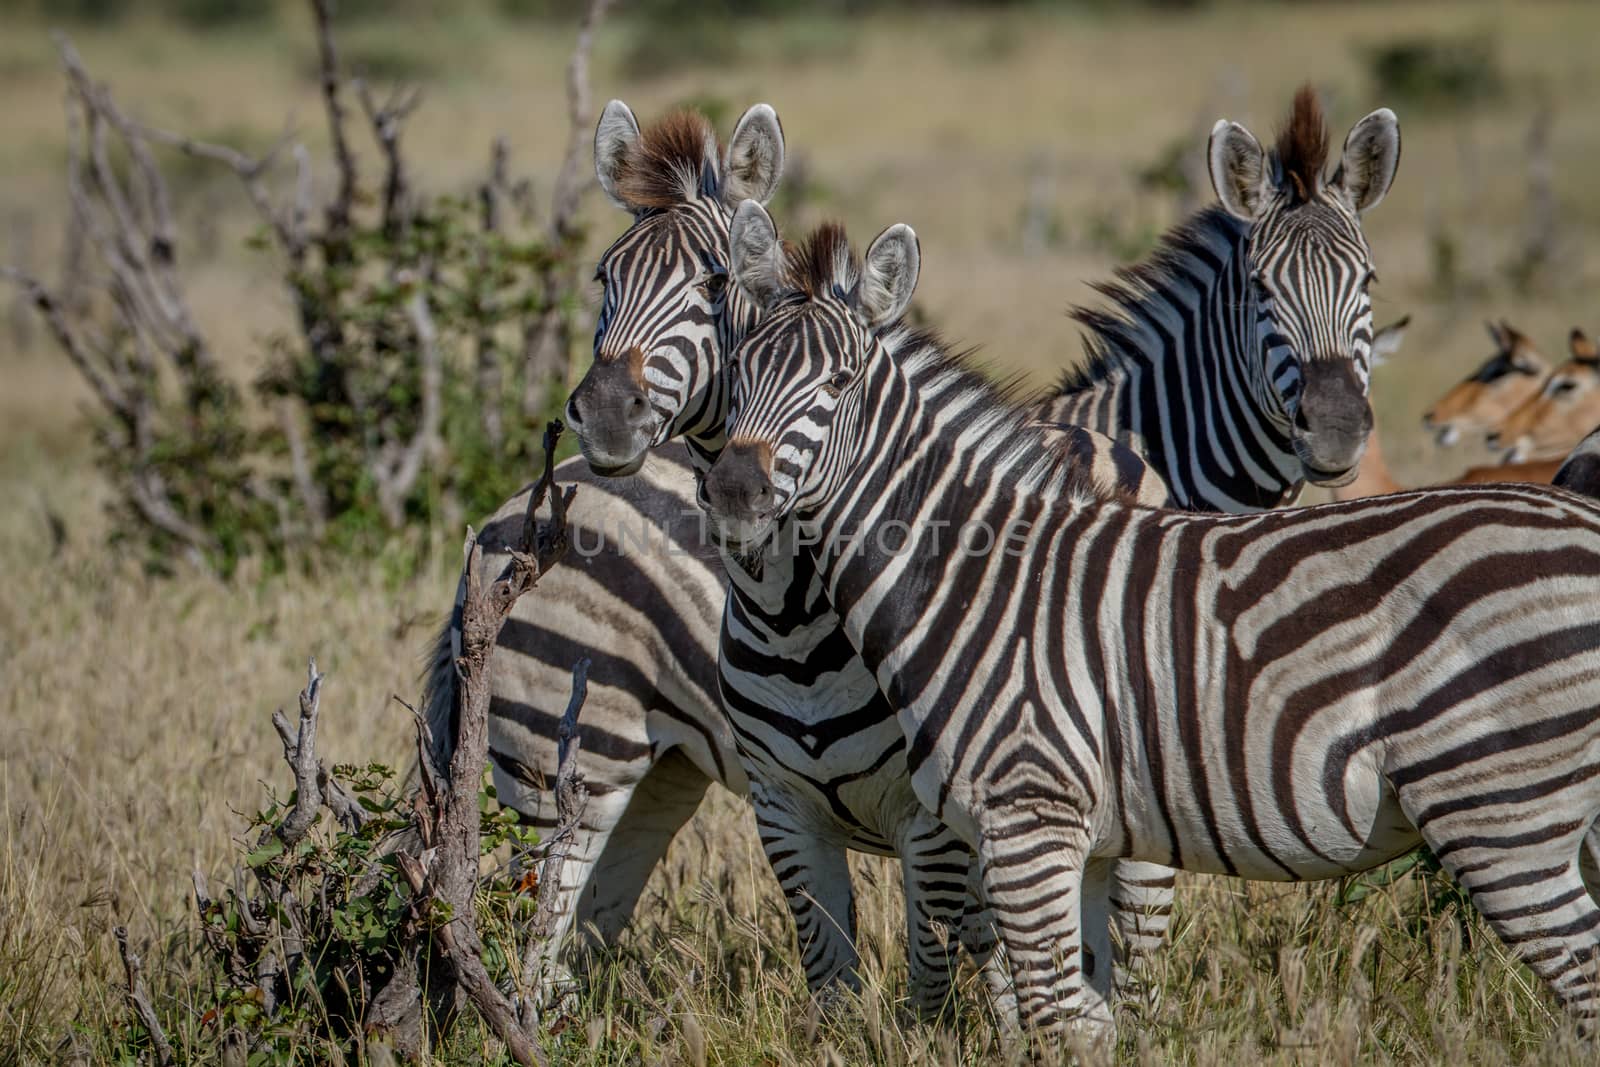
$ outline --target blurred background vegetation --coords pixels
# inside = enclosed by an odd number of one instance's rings
[[[1209,124],[1225,114],[1268,136],[1295,83],[1308,77],[1322,92],[1337,130],[1380,103],[1400,113],[1407,146],[1393,195],[1367,221],[1381,275],[1379,316],[1415,315],[1406,351],[1374,390],[1392,464],[1416,482],[1487,457],[1433,454],[1414,430],[1424,402],[1484,353],[1474,321],[1507,316],[1556,357],[1567,328],[1585,324],[1586,235],[1598,212],[1583,183],[1600,139],[1580,104],[1595,78],[1583,41],[1600,17],[1584,5],[1243,3],[1239,1],[950,3],[643,0],[619,5],[600,33],[591,77],[599,100],[622,95],[647,119],[674,105],[698,106],[724,127],[755,98],[777,106],[792,147],[778,215],[794,229],[837,214],[863,234],[898,220],[916,225],[928,255],[920,311],[962,341],[983,343],[994,362],[1049,378],[1078,355],[1065,307],[1093,299],[1084,284],[1147,252],[1163,229],[1212,198],[1202,159]],[[549,258],[585,264],[623,222],[591,196],[569,243],[550,249],[536,236],[565,138],[560,76],[581,4],[573,0],[345,0],[334,7],[344,70],[377,87],[418,86],[424,95],[404,134],[419,219],[406,248],[360,245],[395,272],[426,253],[453,295],[436,303],[446,355],[444,447],[402,500],[381,499],[354,454],[419,402],[415,368],[384,353],[407,351],[403,285],[326,271],[316,283],[363,353],[366,395],[388,398],[384,413],[360,416],[294,344],[291,313],[309,282],[290,278],[233,175],[213,162],[163,149],[158,157],[178,212],[183,278],[237,408],[195,440],[169,442],[167,479],[185,512],[218,528],[205,553],[223,571],[258,553],[277,569],[310,540],[391,557],[400,574],[414,567],[437,533],[487,509],[522,482],[531,424],[554,409],[585,355],[593,292],[545,294],[535,282]],[[259,155],[276,142],[286,119],[310,148],[319,204],[335,178],[317,96],[317,53],[305,6],[285,0],[12,0],[0,42],[0,80],[10,104],[0,155],[0,259],[47,277],[61,268],[66,141],[50,27],[69,33],[92,71],[139,120]],[[82,449],[80,387],[19,300],[12,300],[0,348],[13,453],[60,462]],[[325,488],[319,516],[284,519],[289,471],[244,469],[256,450],[287,456],[280,430],[254,428],[251,416],[286,395],[307,408],[314,470],[344,480]],[[492,140],[504,137],[528,236],[497,238],[491,263],[473,220]],[[526,367],[513,335],[551,299],[565,303],[566,367]],[[496,334],[511,404],[484,431],[469,349]],[[373,236],[381,159],[358,116],[352,138],[363,157]],[[124,447],[102,433],[101,460],[116,479]],[[151,538],[146,561],[165,568],[172,539]]]

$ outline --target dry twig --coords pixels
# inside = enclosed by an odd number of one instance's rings
[[[588,792],[578,761],[580,739],[577,730],[577,717],[586,699],[588,670],[592,662],[585,656],[574,665],[572,693],[560,724],[558,736],[558,767],[554,789],[557,823],[547,842],[539,876],[539,897],[522,963],[521,984],[526,991],[537,988],[540,980],[539,969],[546,958],[543,948],[552,934],[561,904],[562,868],[571,852],[579,823],[588,799]],[[525,1026],[533,1026],[537,1009],[536,1001],[531,997],[523,1003],[522,1020]]]
[[[124,926],[117,926],[114,933],[125,970],[127,985],[127,996],[130,1006],[148,1033],[155,1048],[158,1063],[166,1065],[174,1063],[174,1051],[166,1036],[144,986],[142,974],[142,960],[130,949],[128,931]]]
[[[568,142],[552,193],[549,239],[555,249],[578,239],[577,217],[582,195],[593,179],[585,174],[584,156],[591,146],[593,120],[588,71],[595,31],[611,0],[588,0],[567,70]],[[579,266],[575,256],[560,264],[554,256],[540,274],[545,307],[525,331],[523,356],[526,366],[523,402],[524,413],[531,416],[542,410],[549,380],[564,373],[571,340],[571,327],[565,298],[578,291]]]
[[[519,1064],[542,1064],[546,1060],[508,1000],[492,983],[482,960],[482,946],[471,920],[473,895],[477,887],[480,819],[477,796],[488,754],[487,720],[492,676],[491,665],[500,630],[518,599],[566,554],[565,514],[576,488],[554,485],[554,454],[561,430],[559,421],[547,427],[545,469],[529,500],[520,541],[497,579],[487,583],[482,574],[483,547],[469,531],[461,651],[456,664],[459,679],[458,714],[447,746],[424,736],[419,725],[418,749],[423,761],[423,791],[419,801],[424,843],[431,845],[431,863],[402,853],[397,857],[422,909],[431,898],[448,904],[452,918],[437,931],[452,977]],[[538,522],[537,511],[548,496],[553,516],[548,527]],[[436,767],[434,752],[447,753],[447,768]],[[573,704],[581,703],[581,686]]]

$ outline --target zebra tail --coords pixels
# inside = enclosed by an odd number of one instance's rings
[[[456,730],[458,683],[456,664],[460,642],[457,610],[441,628],[428,651],[422,677],[423,686],[421,716],[427,730],[426,740],[433,766],[443,771],[453,754],[452,745]],[[408,789],[420,784],[421,772],[420,759],[414,759],[407,780]]]

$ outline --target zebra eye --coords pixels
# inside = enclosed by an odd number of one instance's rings
[[[852,379],[851,374],[847,371],[838,371],[829,380],[829,385],[835,392],[839,392],[849,385]]]
[[[726,289],[727,281],[727,273],[722,271],[714,271],[709,274],[700,284],[710,298],[714,300],[720,297]]]
[[[1570,379],[1559,379],[1552,382],[1550,392],[1552,396],[1560,396],[1571,392],[1576,389],[1577,383]]]

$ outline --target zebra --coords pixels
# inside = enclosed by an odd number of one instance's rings
[[[1333,179],[1323,180],[1329,145],[1327,125],[1314,90],[1302,86],[1270,152],[1242,125],[1220,119],[1208,143],[1208,168],[1220,204],[1205,209],[1164,239],[1152,256],[1097,288],[1111,301],[1110,309],[1078,309],[1074,316],[1089,329],[1087,361],[1064,377],[1058,395],[1043,402],[1044,419],[1096,429],[1132,446],[1165,477],[1179,507],[1246,513],[1293,503],[1306,482],[1334,488],[1354,480],[1373,419],[1367,397],[1373,333],[1368,288],[1377,275],[1359,217],[1382,201],[1398,169],[1401,147],[1398,119],[1388,107],[1375,110],[1349,129]]]
[[[838,622],[807,574],[776,565],[749,572],[731,560],[733,588],[723,620],[721,695],[735,729],[762,844],[792,910],[809,987],[817,993],[859,986],[846,848],[902,856],[908,907],[908,956],[912,1004],[923,1013],[935,1012],[948,1000],[953,930],[971,930],[968,947],[981,963],[988,955],[987,925],[968,901],[968,850],[915,801],[903,771],[899,734],[871,679],[838,633]],[[574,390],[565,412],[594,471],[605,476],[639,471],[650,448],[678,435],[685,439],[691,464],[705,470],[720,450],[725,398],[716,385],[724,376],[729,339],[748,329],[751,306],[725,288],[730,190],[702,161],[719,157],[709,126],[676,118],[642,133],[630,110],[616,101],[603,112],[596,137],[596,165],[603,189],[637,220],[602,256],[596,273],[605,285],[593,366]],[[1141,499],[1166,501],[1165,485],[1135,455],[1109,441],[1073,428],[1057,428],[1051,439]],[[766,143],[782,147],[775,117]]]
[[[569,520],[571,548],[566,561],[542,579],[540,595],[518,601],[499,638],[489,713],[489,752],[498,799],[543,833],[553,829],[558,723],[567,704],[575,662],[590,658],[588,695],[581,714],[579,764],[590,794],[561,876],[556,924],[543,947],[543,1001],[554,1002],[571,986],[561,958],[575,930],[590,929],[600,944],[613,944],[631,918],[646,879],[714,781],[739,796],[750,790],[716,692],[717,625],[727,592],[720,557],[705,539],[690,457],[676,446],[648,450],[652,462],[631,479],[607,476],[602,452],[565,461],[557,469],[558,482],[579,485]],[[770,197],[782,173],[782,129],[771,107],[758,103],[743,114],[723,155],[704,116],[684,114],[665,119],[644,141],[658,155],[636,155],[633,189],[690,160],[709,182],[742,196]],[[464,588],[458,581],[453,614],[432,643],[425,672],[424,713],[435,739],[448,736],[457,696],[455,668]],[[631,235],[671,228],[684,247],[720,259],[725,253],[727,221],[698,203],[677,211],[638,211]],[[658,338],[659,346],[689,351],[726,345],[742,297],[687,309]],[[671,434],[688,434],[691,444],[721,431],[721,377],[684,377]],[[530,486],[506,502],[481,527],[487,573],[496,573],[519,532]],[[602,437],[585,429],[581,403],[615,400],[616,385],[593,370],[566,413],[589,449]],[[637,124],[627,106],[614,100],[605,110],[597,130],[596,155],[604,159],[617,138],[637,137]],[[614,255],[607,263],[626,266],[645,281],[678,265],[647,260],[658,250],[635,239],[637,256]],[[610,288],[596,336],[604,337],[619,314]],[[654,383],[676,374],[672,365],[656,360],[647,369]],[[619,196],[616,171],[601,169],[601,185],[614,200]],[[687,284],[664,291],[664,298],[681,299]]]
[[[692,320],[696,313],[683,298],[692,286],[716,287],[722,284],[715,270],[689,271],[678,276],[651,270],[668,261],[648,248],[646,232],[660,243],[669,229],[659,222],[652,228],[635,225],[600,270],[613,274],[596,339],[610,332],[615,340],[627,332],[609,330],[612,317],[641,321],[638,308],[631,312],[614,298],[635,288],[647,298],[637,306],[647,313],[668,314],[659,324],[662,345],[647,337],[651,369],[658,387],[647,393],[638,383],[638,356],[608,359],[597,348],[597,364],[578,387],[568,414],[595,469],[613,474],[638,469],[645,443],[654,443],[690,421],[698,422],[712,440],[699,443],[693,433],[685,438],[704,458],[717,448],[715,420],[706,416],[715,405],[691,406],[671,391],[674,381],[707,382],[703,397],[715,397],[716,365],[705,361],[721,352],[706,330],[694,337],[695,322],[678,323],[666,312],[675,306]],[[717,197],[681,196],[679,190],[702,193],[700,178],[712,175],[703,162],[718,155],[708,133],[680,128],[673,137],[657,136],[650,154],[629,153],[628,146],[639,142],[638,124],[623,104],[609,106],[596,131],[597,171],[610,198],[642,222],[663,215],[690,215],[690,204],[700,203],[702,217],[715,224]],[[1171,876],[1130,864],[1119,867],[1119,928],[1134,960],[1159,946],[1170,914]],[[806,967],[815,985],[826,973],[837,973],[854,959],[849,937],[817,942],[816,959],[834,962]],[[619,426],[608,426],[593,417],[595,409],[627,407],[632,416]],[[1121,470],[1108,463],[1105,477],[1136,478],[1138,465],[1121,460]],[[1103,374],[1102,387],[1117,386],[1124,397],[1134,395],[1123,378]],[[1100,430],[1116,433],[1114,405],[1105,405]],[[702,268],[707,267],[712,240],[703,240],[693,256]],[[845,889],[831,910],[849,914],[848,882],[836,879]],[[537,758],[549,744],[528,736],[523,740]],[[646,186],[631,204],[624,188],[631,181]],[[778,149],[781,167],[781,129],[766,137]],[[1230,506],[1227,498],[1196,502],[1199,506]],[[748,148],[739,156],[747,162],[763,157]],[[717,339],[725,344],[730,326],[719,327]],[[676,366],[668,364],[674,350],[683,357]],[[1114,456],[1116,452],[1098,447],[1097,456]],[[674,329],[688,333],[693,339],[677,339]],[[1162,311],[1153,309],[1145,313],[1159,321]],[[743,321],[724,314],[723,325]],[[638,279],[631,285],[619,284],[624,276]],[[843,932],[829,925],[823,935]],[[791,874],[806,874],[791,864]],[[504,514],[515,514],[515,501]],[[697,175],[685,183],[680,175]]]
[[[1111,1028],[1104,975],[1088,971],[1089,951],[1102,952],[1109,861],[1130,856],[1185,869],[1264,880],[1309,880],[1362,872],[1426,842],[1514,956],[1528,965],[1586,1030],[1600,1014],[1600,910],[1583,876],[1600,858],[1600,504],[1557,488],[1528,485],[1433,490],[1244,516],[1204,515],[1134,506],[1078,478],[1000,391],[930,334],[899,325],[920,270],[915,234],[902,224],[880,234],[859,264],[836,230],[825,229],[789,258],[768,225],[738,233],[733,281],[767,309],[735,353],[728,440],[699,494],[720,537],[754,553],[787,522],[794,525],[850,635],[895,707],[917,796],[974,848],[1010,963],[1022,1022],[1032,1032]],[[746,203],[738,218],[765,214]]]

